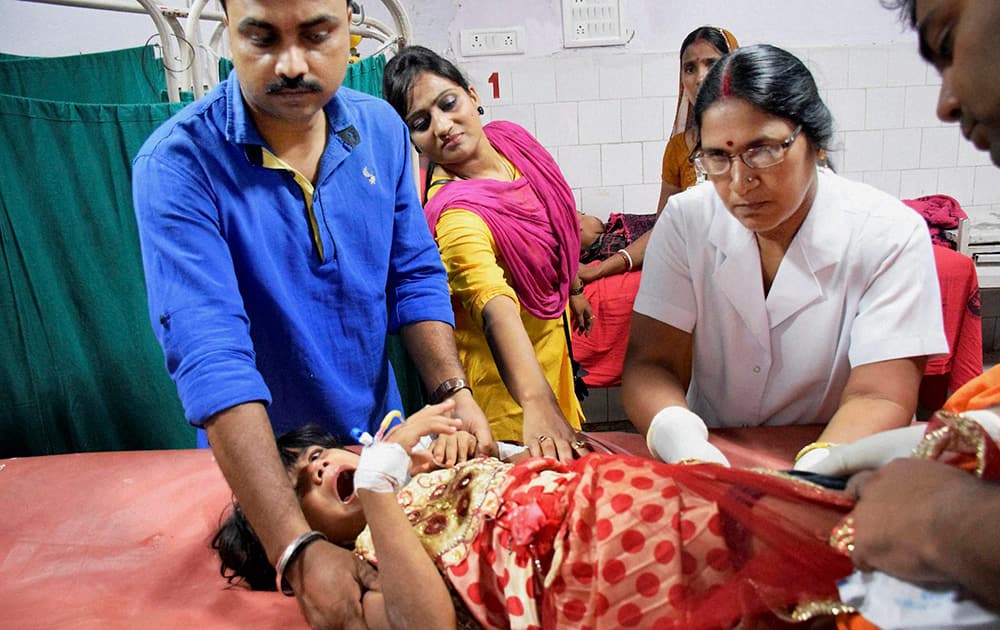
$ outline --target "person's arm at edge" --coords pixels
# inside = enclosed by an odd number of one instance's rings
[[[286,546],[310,528],[306,521],[278,453],[269,419],[262,404],[254,402],[235,406],[213,415],[206,423],[205,427],[213,454],[229,485],[267,552],[269,561],[274,565]],[[286,575],[306,619],[314,628],[365,628],[361,606],[361,591],[357,581],[372,576],[358,576],[353,556],[347,551],[324,541],[318,541],[309,545],[290,566]]]
[[[853,513],[856,526],[854,561],[910,581],[931,585],[960,586],[984,605],[1000,612],[1000,540],[995,533],[996,516],[1000,511],[1000,484],[994,481],[984,481],[962,470],[937,462],[914,458],[896,459],[876,471],[862,473],[852,478],[850,487],[859,497]]]
[[[416,366],[427,391],[432,392],[439,385],[450,378],[461,378],[467,381],[466,373],[459,359],[452,326],[447,323],[439,321],[422,321],[402,326],[400,330],[401,337],[408,354]],[[453,396],[456,402],[455,415],[463,421],[463,428],[477,437],[478,444],[477,448],[479,453],[494,456],[497,452],[488,421],[468,389],[462,389]]]
[[[858,366],[852,369],[838,409],[816,441],[834,443],[848,443],[875,433],[905,426],[910,423],[916,410],[919,387],[927,357],[912,357],[884,361]]]
[[[358,496],[365,513],[379,560],[381,593],[374,600],[365,602],[366,613],[370,628],[378,628],[379,611],[370,611],[380,599],[384,607],[384,619],[390,628],[439,628],[445,630],[457,627],[456,614],[446,583],[416,536],[394,493],[382,493],[359,489]]]
[[[389,309],[391,329],[393,320],[399,322],[399,333],[407,352],[417,369],[427,392],[433,393],[440,384],[453,377],[469,381],[459,359],[454,337],[453,317],[447,282],[437,245],[431,235],[413,181],[409,132],[404,123],[396,117],[398,136],[402,145],[403,163],[396,184],[396,207],[392,242],[390,278],[395,282],[394,290],[389,291],[390,302]],[[493,455],[497,452],[488,421],[468,390],[463,389],[454,394],[456,404],[455,415],[463,420],[464,429],[477,437],[479,454]],[[412,304],[417,304],[418,315],[400,322],[402,313],[407,312]],[[431,311],[424,310],[428,295],[435,304]]]
[[[668,406],[687,407],[685,396],[691,377],[693,345],[693,335],[640,313],[633,312],[628,345],[623,368],[622,385],[622,395],[626,415],[641,434],[645,435],[655,414]]]

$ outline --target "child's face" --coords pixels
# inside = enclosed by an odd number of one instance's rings
[[[336,448],[326,449],[318,445],[309,447],[302,451],[290,472],[305,518],[312,528],[322,532],[334,543],[352,543],[366,523],[360,503],[355,500],[353,478],[360,456],[346,450]]]

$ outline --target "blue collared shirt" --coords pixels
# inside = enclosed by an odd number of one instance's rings
[[[347,439],[356,430],[372,430],[387,411],[402,406],[386,350],[386,334],[414,322],[434,320],[454,324],[445,273],[419,203],[411,173],[409,138],[405,126],[386,102],[342,87],[325,107],[330,133],[320,161],[311,202],[292,171],[274,168],[267,145],[253,124],[234,73],[208,95],[180,112],[151,135],[133,162],[133,193],[141,241],[151,320],[190,423],[198,426],[219,411],[244,402],[263,401],[277,432],[314,421]]]

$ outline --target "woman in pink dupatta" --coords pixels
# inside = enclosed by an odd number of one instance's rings
[[[425,212],[448,274],[456,320],[456,340],[474,398],[490,420],[495,439],[522,442],[536,455],[547,455],[568,461],[585,449],[574,433],[584,418],[575,391],[569,343],[570,313],[575,330],[587,332],[592,315],[576,276],[580,239],[573,194],[552,157],[525,129],[511,122],[482,123],[478,95],[454,64],[425,48],[413,45],[402,50],[387,65],[383,79],[385,96],[406,122],[415,145],[431,162]]]

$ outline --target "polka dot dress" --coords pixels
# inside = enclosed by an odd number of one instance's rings
[[[796,553],[811,559],[831,552],[826,542],[827,522],[835,522],[839,512],[824,513],[819,533],[786,534],[787,528],[767,537],[779,543],[767,549],[791,547],[792,557],[781,556],[778,563],[760,555],[758,540],[721,516],[717,501],[742,487],[717,477],[755,473],[713,467],[699,476],[698,467],[676,466],[636,457],[594,454],[567,464],[539,457],[493,471],[484,462],[439,473],[415,492],[412,484],[399,496],[420,538],[466,609],[483,628],[568,628],[591,630],[602,628],[726,628],[747,610],[770,611],[771,604],[795,604],[827,590],[835,592],[835,579],[824,578],[805,595],[793,583],[817,572],[812,564],[797,576],[788,571]],[[793,489],[795,505],[813,514],[801,499],[831,502],[831,498]],[[760,493],[755,490],[736,499],[746,510],[755,510]],[[762,588],[756,577],[777,574],[778,591]],[[791,483],[766,474],[762,483],[783,487]],[[850,572],[850,561],[837,572]],[[756,574],[744,573],[753,564]],[[800,547],[811,540],[816,547]]]

